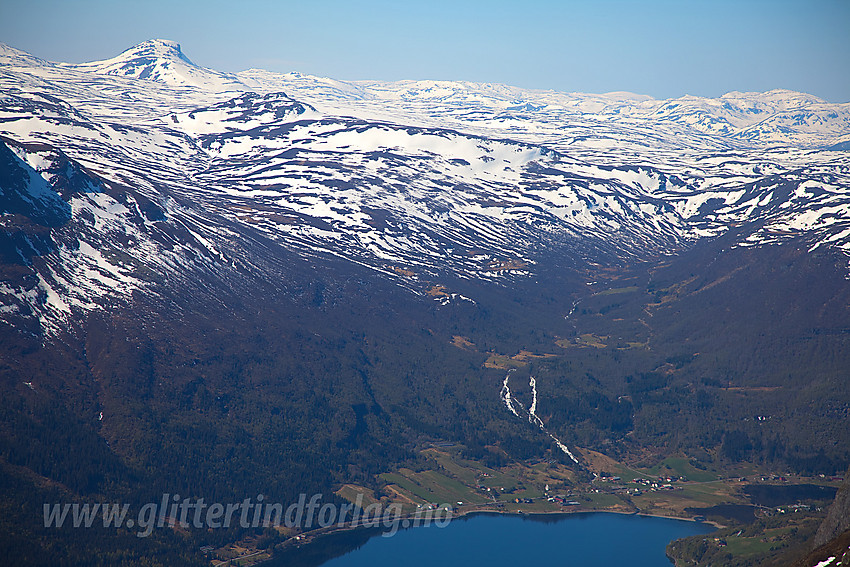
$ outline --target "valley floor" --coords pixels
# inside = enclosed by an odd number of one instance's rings
[[[429,467],[420,470],[402,469],[380,475],[381,487],[377,490],[351,484],[343,485],[335,494],[353,503],[358,499],[363,506],[377,502],[400,505],[409,520],[439,507],[451,506],[453,518],[477,513],[532,514],[566,514],[599,512],[642,515],[710,523],[720,530],[701,541],[726,555],[745,561],[798,545],[821,520],[830,497],[811,498],[813,487],[823,487],[826,495],[831,495],[844,479],[823,476],[807,477],[763,470],[748,464],[722,471],[699,469],[686,457],[670,456],[649,467],[624,464],[592,450],[579,450],[587,469],[579,473],[553,460],[533,460],[494,467],[463,457],[463,446],[437,443],[420,451]],[[255,548],[249,540],[216,550],[212,565],[220,565],[232,560],[241,565],[252,565],[271,559],[271,555]],[[281,529],[281,535],[290,536],[278,549],[284,550],[316,544],[324,535],[363,526],[348,526],[300,532]],[[690,552],[678,549],[673,541],[671,550],[679,561]]]

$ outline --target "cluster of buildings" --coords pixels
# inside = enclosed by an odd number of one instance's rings
[[[549,502],[560,504],[564,506],[575,506],[580,505],[580,502],[572,500],[568,500],[566,496],[554,496],[552,497],[548,497],[547,500]]]

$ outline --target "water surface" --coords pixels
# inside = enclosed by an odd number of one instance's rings
[[[402,565],[406,567],[463,566],[514,567],[518,565],[536,565],[582,567],[610,567],[616,565],[627,565],[631,567],[668,567],[672,565],[665,553],[666,544],[675,539],[712,532],[715,528],[706,524],[671,519],[603,513],[521,516],[498,514],[478,514],[456,519],[443,528],[432,526],[401,530],[392,537],[381,537],[379,530],[361,530],[328,536],[280,558],[273,564],[306,567],[369,567]]]

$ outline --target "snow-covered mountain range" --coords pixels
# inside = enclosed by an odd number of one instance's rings
[[[850,104],[834,104],[797,92],[729,93],[715,100],[688,96],[666,101],[628,93],[594,95],[528,90],[501,85],[437,81],[345,82],[294,73],[280,74],[257,70],[228,74],[195,66],[174,41],[150,40],[107,60],[76,65],[48,62],[0,43],[0,253],[4,267],[0,284],[0,317],[13,324],[31,323],[55,333],[76,315],[131,299],[134,293],[161,293],[162,286],[193,285],[199,272],[224,283],[238,277],[277,278],[268,271],[279,251],[309,259],[341,259],[378,272],[415,292],[449,302],[453,295],[438,285],[446,278],[501,281],[534,276],[538,266],[557,260],[571,266],[628,263],[677,251],[735,227],[742,234],[735,246],[757,246],[798,237],[811,249],[829,245],[850,252],[850,154]]]

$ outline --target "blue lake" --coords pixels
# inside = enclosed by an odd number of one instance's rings
[[[310,567],[365,567],[405,565],[405,567],[464,566],[512,567],[531,564],[577,567],[607,567],[626,564],[632,567],[668,567],[672,565],[665,553],[666,545],[674,539],[715,531],[711,525],[671,519],[603,513],[521,516],[494,514],[479,514],[454,520],[442,528],[433,526],[402,530],[391,537],[382,537],[379,530],[361,530],[328,536],[280,558],[271,564]]]

